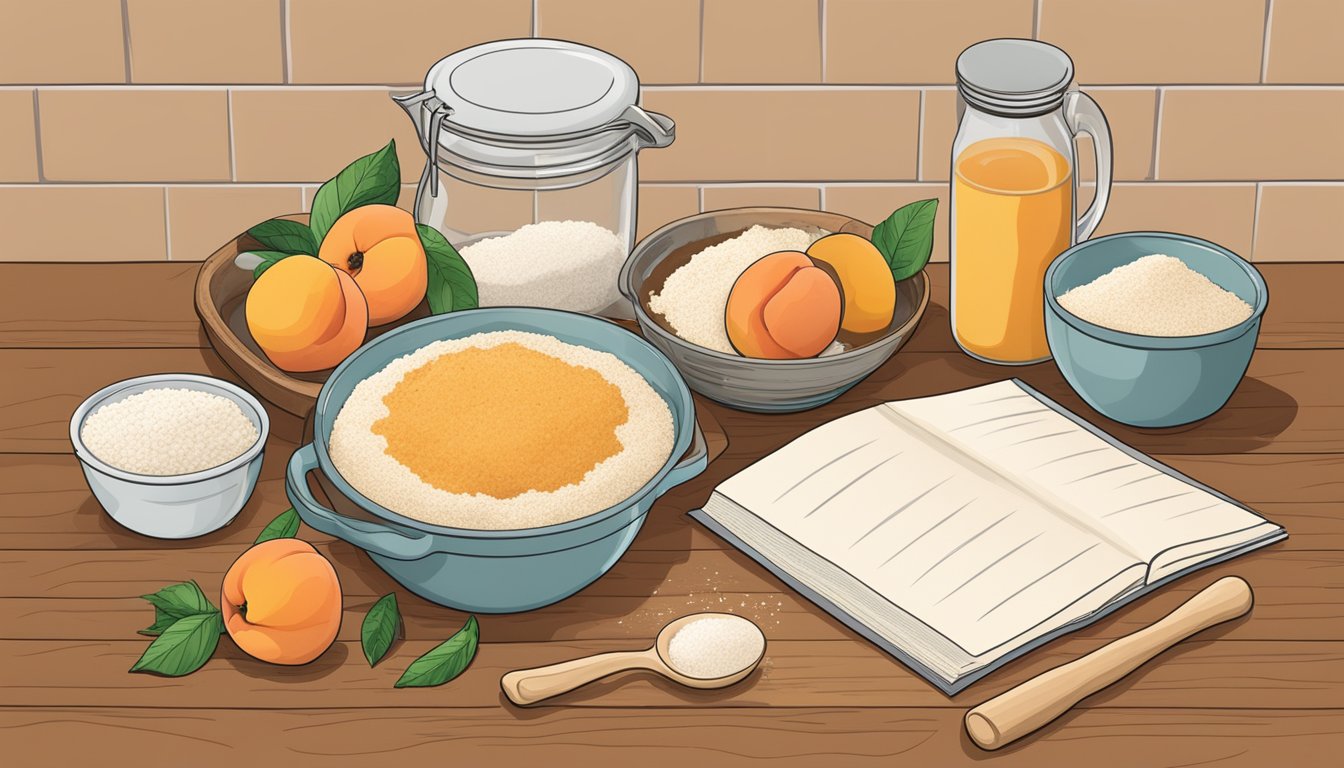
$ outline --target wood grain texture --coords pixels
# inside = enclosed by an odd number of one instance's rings
[[[773,765],[971,764],[988,758],[1003,765],[1334,765],[1344,748],[1344,368],[1344,316],[1337,309],[1344,264],[1262,264],[1272,295],[1250,371],[1226,408],[1198,425],[1172,430],[1131,430],[1095,414],[1069,391],[1052,364],[1004,370],[972,361],[955,350],[947,325],[947,267],[930,266],[934,298],[915,337],[892,361],[833,405],[792,416],[756,416],[701,402],[727,433],[728,448],[704,475],[662,497],[627,555],[604,577],[570,600],[527,614],[480,617],[483,645],[463,677],[440,689],[396,690],[389,686],[412,658],[459,628],[467,616],[406,593],[356,548],[305,528],[300,531],[334,563],[345,591],[345,610],[337,645],[311,666],[281,669],[245,658],[225,637],[215,658],[193,676],[175,679],[125,673],[149,641],[134,633],[153,618],[140,594],[192,577],[215,599],[224,570],[287,503],[281,478],[283,463],[302,437],[302,424],[272,409],[273,431],[257,492],[232,526],[186,543],[152,541],[113,524],[90,495],[68,444],[68,415],[83,397],[112,380],[174,369],[237,379],[208,346],[191,302],[197,264],[40,264],[0,263],[0,634],[0,752],[17,765],[67,765],[134,755],[137,765],[272,763],[361,765],[436,760],[602,766],[633,757],[646,766],[761,762]],[[1017,375],[1111,433],[1284,524],[1292,536],[1285,542],[1193,575],[1008,665],[956,697],[946,697],[684,516],[720,481],[823,421],[890,399],[931,394]],[[1176,646],[1033,735],[990,756],[970,743],[959,722],[967,707],[1153,622],[1220,576],[1246,577],[1257,593],[1253,612]],[[605,680],[526,712],[505,704],[497,684],[502,672],[608,650],[643,647],[672,618],[703,609],[731,610],[757,620],[771,642],[763,668],[725,692],[691,692],[637,673]],[[379,595],[397,591],[407,636],[372,670],[358,648],[359,621]]]
[[[103,754],[138,755],[137,766],[179,765],[185,751],[197,767],[254,764],[260,755],[286,766],[429,764],[451,759],[466,764],[583,766],[633,764],[646,768],[748,764],[805,768],[885,765],[950,766],[973,765],[987,758],[961,733],[959,710],[910,708],[786,708],[723,710],[712,708],[579,709],[556,706],[524,711],[493,708],[446,711],[434,705],[391,709],[359,708],[269,710],[30,707],[0,709],[0,736],[20,765],[73,765],[87,759],[90,742]],[[1250,710],[1153,708],[1075,710],[1032,737],[995,754],[992,765],[1012,768],[1125,765],[1151,768],[1205,765],[1258,768],[1268,765],[1331,767],[1344,748],[1344,709]]]
[[[651,638],[663,624],[678,616],[702,610],[728,610],[752,618],[771,639],[857,639],[857,635],[817,610],[737,551],[630,551],[609,573],[571,599],[525,614],[481,618],[482,624],[500,640]],[[14,624],[0,635],[47,638],[76,637],[118,638],[149,624],[137,596],[185,579],[195,579],[214,600],[224,572],[244,547],[218,546],[195,551],[0,551],[0,617],[14,617]],[[1344,640],[1344,553],[1337,551],[1288,552],[1274,547],[1191,575],[1078,632],[1078,636],[1112,639],[1155,621],[1217,576],[1241,575],[1254,585],[1258,604],[1251,617],[1226,629],[1229,639],[1282,640]],[[431,605],[405,591],[360,552],[344,542],[315,544],[332,560],[341,581],[348,619],[357,621],[379,596],[396,590],[408,626],[440,634],[461,626],[466,614]],[[81,623],[90,623],[80,608],[105,614],[96,625],[76,630]]]
[[[204,347],[208,344],[193,308],[192,289],[200,263],[147,262],[143,263],[18,263],[0,263],[0,347],[126,348],[141,347]]]
[[[13,661],[0,676],[0,706],[94,706],[108,700],[131,706],[300,708],[305,706],[356,707],[436,706],[448,709],[494,706],[500,703],[500,679],[505,672],[617,650],[642,650],[648,644],[589,641],[553,641],[534,643],[490,643],[483,623],[483,643],[470,667],[447,688],[398,689],[392,686],[410,662],[446,638],[408,639],[397,644],[377,667],[370,669],[356,641],[341,641],[317,660],[301,667],[279,668],[249,658],[225,638],[207,665],[187,678],[171,678],[126,673],[148,644],[147,638],[112,641],[0,641],[0,654]],[[782,707],[897,706],[964,708],[1084,654],[1081,644],[1048,647],[955,697],[948,697],[875,649],[858,642],[770,641],[767,664],[738,685],[721,690],[688,690],[647,671],[625,672],[571,692],[553,702],[573,706],[619,707],[656,706]],[[1344,642],[1277,642],[1225,643],[1196,640],[1181,645],[1115,686],[1079,705],[1085,708],[1165,706],[1266,708],[1329,707],[1340,703],[1334,693],[1344,682]]]

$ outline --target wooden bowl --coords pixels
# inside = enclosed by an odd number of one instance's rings
[[[217,250],[202,264],[195,286],[195,305],[208,339],[225,363],[262,397],[283,410],[302,418],[308,414],[331,370],[297,373],[283,371],[270,362],[251,336],[244,315],[245,300],[253,281],[252,271],[235,265],[238,254],[262,248],[261,244],[244,233]],[[369,329],[368,341],[406,322],[430,315],[426,302],[422,302],[410,314],[396,323]],[[281,218],[307,223],[308,214],[292,214]]]

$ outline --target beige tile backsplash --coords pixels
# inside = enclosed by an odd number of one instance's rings
[[[134,83],[191,83],[195,84],[282,83],[284,79],[282,16],[274,0],[237,0],[203,3],[174,0],[126,0],[127,26],[131,33],[130,80]]]
[[[0,182],[36,182],[39,178],[36,153],[31,150],[35,144],[34,91],[26,89],[0,91],[0,136],[5,138],[0,144]]]
[[[1183,83],[1236,83],[1259,82],[1267,3],[1262,0],[1039,0],[1038,38],[1066,49],[1074,60],[1079,82],[1087,84]]]
[[[1256,261],[1344,261],[1334,230],[1344,211],[1344,59],[1340,51],[1344,4],[1336,0],[710,0],[378,0],[46,0],[6,4],[0,15],[0,228],[8,238],[0,259],[199,259],[260,218],[307,209],[317,185],[354,157],[396,137],[403,170],[402,205],[410,206],[424,159],[409,122],[388,96],[418,86],[431,63],[457,49],[492,39],[535,36],[568,38],[601,47],[629,60],[642,78],[645,105],[677,119],[677,142],[642,155],[638,234],[695,211],[751,205],[819,207],[875,222],[903,203],[932,196],[941,199],[934,259],[946,260],[947,181],[956,122],[955,57],[966,45],[993,36],[1033,37],[1062,46],[1075,60],[1077,78],[1108,114],[1115,146],[1115,188],[1099,232],[1165,228],[1211,238]],[[1091,143],[1080,141],[1079,178],[1093,180]]]
[[[827,0],[824,7],[826,26],[825,81],[831,83],[954,84],[954,59],[962,49],[980,40],[997,37],[1032,37],[1033,0],[962,0],[958,3],[939,0]]]
[[[230,179],[229,113],[227,95],[223,90],[108,89],[39,89],[38,113],[43,181],[117,182],[226,181]]]
[[[0,13],[0,75],[6,83],[37,84],[89,83],[123,83],[127,81],[126,52],[121,0],[43,0],[39,2],[6,2]]]
[[[821,49],[820,18],[816,0],[704,0],[702,83],[815,83],[821,81]],[[687,48],[695,50],[694,43]]]
[[[129,261],[162,260],[167,252],[165,194],[162,188],[146,186],[97,186],[42,185],[38,186],[0,186],[0,231],[5,233],[4,247],[0,249],[0,261]]]
[[[698,83],[700,70],[700,0],[659,0],[655,2],[631,2],[627,0],[534,0],[536,36],[566,39],[600,48],[621,57],[635,68],[643,83]],[[458,47],[448,46],[442,48],[421,67],[422,71],[436,58],[454,51]]]

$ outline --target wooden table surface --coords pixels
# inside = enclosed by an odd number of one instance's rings
[[[1130,430],[1098,416],[1069,391],[1052,363],[1017,369],[983,365],[956,351],[948,330],[946,266],[931,266],[935,299],[908,347],[837,403],[797,415],[756,416],[714,406],[731,444],[703,476],[662,498],[627,555],[604,578],[562,603],[526,614],[480,617],[482,646],[464,675],[439,689],[393,689],[408,661],[459,629],[466,615],[422,601],[400,588],[356,548],[306,528],[299,532],[334,562],[345,591],[345,615],[336,646],[301,669],[269,666],[244,656],[225,637],[204,669],[181,679],[126,673],[148,642],[135,631],[150,623],[151,609],[137,596],[191,578],[215,599],[225,569],[270,519],[287,508],[281,473],[300,428],[279,412],[256,493],[232,526],[201,539],[170,543],[142,537],[114,525],[91,496],[68,442],[68,418],[81,399],[106,384],[135,375],[174,371],[235,378],[208,346],[191,305],[196,264],[0,264],[0,756],[9,765],[137,764],[228,764],[325,763],[345,755],[355,764],[468,760],[495,748],[495,764],[604,764],[635,757],[641,766],[717,764],[764,757],[776,765],[840,765],[898,756],[910,765],[940,766],[983,761],[1005,766],[1088,765],[1336,765],[1344,744],[1344,264],[1265,264],[1272,297],[1249,373],[1226,408],[1198,425],[1159,431]],[[1116,436],[1257,509],[1290,530],[1289,540],[1190,577],[1096,624],[1030,654],[950,699],[798,596],[685,516],[724,478],[821,421],[891,399],[932,394],[1016,375]],[[1253,614],[1185,642],[1035,735],[993,755],[974,748],[960,725],[967,707],[1159,618],[1202,587],[1228,573],[1243,576],[1257,593]],[[506,671],[601,651],[642,647],[670,618],[712,608],[727,608],[757,620],[770,640],[768,658],[759,672],[731,690],[696,693],[637,674],[604,681],[531,710],[514,709],[501,696],[498,679]],[[372,670],[359,649],[360,620],[378,595],[397,591],[408,638]]]

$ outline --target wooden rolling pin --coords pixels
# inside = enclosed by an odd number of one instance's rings
[[[1239,577],[1224,577],[1201,591],[1158,622],[1113,642],[1085,656],[1046,672],[970,710],[965,717],[965,727],[972,740],[983,749],[993,750],[1004,746],[1051,722],[1084,698],[1110,685],[1170,647],[1198,632],[1246,614],[1253,605],[1253,594],[1248,584]]]

